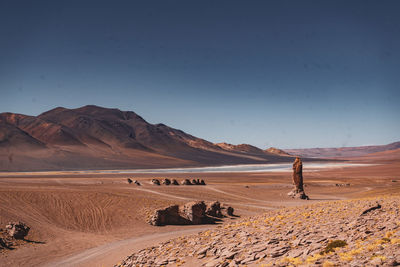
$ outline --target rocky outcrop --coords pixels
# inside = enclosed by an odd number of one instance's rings
[[[263,214],[231,221],[213,229],[208,229],[194,235],[181,236],[141,250],[134,253],[116,266],[123,267],[146,266],[174,266],[178,265],[189,266],[327,266],[398,266],[400,259],[400,227],[398,220],[400,213],[400,196],[385,195],[369,199],[358,199],[316,203],[267,211]],[[371,210],[360,217],[360,211],[367,209]],[[378,200],[381,208],[372,210]]]
[[[157,226],[168,225],[179,225],[200,224],[208,222],[206,214],[206,205],[202,200],[197,202],[192,202],[186,203],[182,208],[178,205],[174,205],[161,209],[156,210],[149,220],[149,224]]]
[[[160,185],[160,181],[157,179],[152,179],[151,182],[151,184],[156,185]]]
[[[349,183],[345,183],[347,184],[341,183],[343,184],[336,183],[335,186],[338,187],[346,187],[352,185]]]
[[[222,217],[222,214],[220,202],[216,201],[207,204],[206,213],[208,216],[217,217]]]
[[[303,179],[302,170],[302,163],[301,159],[298,157],[294,160],[293,167],[293,174],[292,178],[293,178],[294,189],[290,192],[287,194],[293,198],[304,199],[308,200],[310,198],[305,194],[304,189]]]
[[[188,179],[184,179],[181,184],[184,185],[192,185],[191,181]]]
[[[179,209],[179,205],[172,205],[174,206],[170,206],[163,209],[159,209],[155,211],[154,215],[150,218],[149,223],[152,225],[158,226],[167,225],[174,225],[189,224],[189,222],[180,215]]]
[[[200,201],[196,202],[192,202],[186,203],[183,207],[183,208],[181,216],[188,220],[193,224],[200,224],[204,222],[206,217],[206,207],[207,207],[204,201]]]
[[[227,211],[227,215],[230,216],[234,216],[234,208],[230,206],[229,205],[226,209]]]
[[[191,179],[193,180],[188,179],[184,179],[181,183],[183,185],[206,185],[205,181],[202,179]]]
[[[171,184],[171,180],[167,178],[165,178],[162,183],[162,184],[166,185],[170,185]]]
[[[5,227],[8,234],[10,236],[16,239],[23,239],[28,235],[30,228],[25,223],[21,222],[9,222]]]

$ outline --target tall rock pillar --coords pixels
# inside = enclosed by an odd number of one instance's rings
[[[292,176],[294,185],[295,187],[288,195],[294,198],[305,199],[309,200],[309,197],[305,194],[303,184],[302,165],[302,160],[298,157],[297,156],[293,164],[293,172]]]

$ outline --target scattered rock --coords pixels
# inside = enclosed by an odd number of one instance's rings
[[[227,215],[232,216],[234,215],[234,208],[230,206],[228,206],[227,209]]]
[[[184,179],[181,184],[184,185],[192,185],[191,181],[188,179]]]
[[[157,179],[152,179],[151,182],[151,184],[156,185],[160,185],[160,181]]]
[[[350,186],[350,183],[342,184],[341,184],[338,183],[334,185],[337,187],[346,187]]]
[[[129,183],[130,185],[133,181],[129,178],[127,178],[128,185]]]
[[[347,246],[347,242],[343,240],[333,240],[335,241],[330,241],[326,246],[321,252],[321,255],[326,254],[331,252],[335,252],[335,249],[340,247],[344,247]]]
[[[165,178],[162,183],[162,184],[166,185],[170,185],[171,184],[171,180],[167,178]]]
[[[0,238],[0,250],[3,249],[10,249],[11,247],[11,245],[6,239]]]
[[[141,183],[139,181],[135,180],[134,183],[135,184],[138,186],[141,186]]]
[[[144,249],[126,258],[119,266],[129,267],[138,266],[155,266],[168,260],[167,266],[183,265],[194,266],[242,266],[246,265],[253,266],[355,266],[398,266],[400,257],[400,227],[398,220],[400,213],[400,196],[388,195],[384,197],[380,196],[373,199],[360,199],[315,203],[308,205],[271,210],[267,211],[263,214],[231,221],[212,229],[203,231],[194,235],[183,236],[163,242],[157,246]],[[364,216],[359,216],[360,212],[375,206],[377,200],[383,208],[367,212]],[[196,201],[189,207],[185,207],[190,213],[195,214]],[[183,213],[183,208],[179,208],[179,213]],[[202,216],[201,208],[198,216]],[[223,211],[227,210],[226,206]]]
[[[179,185],[178,181],[176,179],[172,179],[172,183],[171,181],[172,185]]]
[[[206,214],[210,216],[217,217],[222,217],[221,207],[220,202],[216,201],[214,202],[208,203],[206,211]]]
[[[8,234],[10,236],[16,239],[24,239],[26,235],[28,235],[30,228],[25,223],[21,222],[9,222],[5,227]]]
[[[205,181],[202,179],[200,181],[200,185],[206,185]]]
[[[380,209],[381,207],[382,206],[378,203],[376,203],[376,206],[374,206],[363,211],[360,216],[367,214],[367,213],[377,209]]]
[[[400,258],[399,261],[395,260],[391,260],[388,262],[388,266],[400,266]]]

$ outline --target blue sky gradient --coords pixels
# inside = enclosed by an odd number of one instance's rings
[[[91,104],[134,111],[153,124],[161,122],[212,142],[247,143],[264,148],[271,146],[287,148],[352,146],[389,143],[400,140],[400,28],[400,1],[282,1],[0,1],[0,112],[14,112],[35,115],[58,106],[73,108]]]

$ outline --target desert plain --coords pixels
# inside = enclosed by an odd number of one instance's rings
[[[137,173],[67,172],[6,172],[0,173],[0,225],[3,226],[10,221],[22,221],[31,227],[25,242],[16,243],[13,249],[3,249],[0,253],[0,266],[112,266],[120,263],[129,255],[150,247],[157,247],[160,243],[210,230],[217,231],[227,225],[245,220],[250,221],[257,216],[287,208],[302,207],[375,197],[395,197],[400,195],[400,165],[399,152],[395,150],[346,160],[347,163],[358,163],[353,166],[331,168],[307,169],[308,161],[304,162],[304,176],[305,190],[310,200],[293,199],[287,196],[292,187],[291,171],[268,172],[184,173]],[[147,221],[155,209],[174,204],[183,204],[193,200],[217,201],[233,207],[235,216],[225,217],[213,224],[152,226]],[[175,178],[180,181],[186,178],[200,178],[205,180],[207,186],[194,186],[152,185],[148,182],[154,178]],[[197,256],[188,254],[180,263],[170,261],[171,266],[196,266],[201,263],[190,261]],[[142,185],[128,184],[127,178],[139,181]],[[260,261],[254,262],[254,266],[261,266]]]

